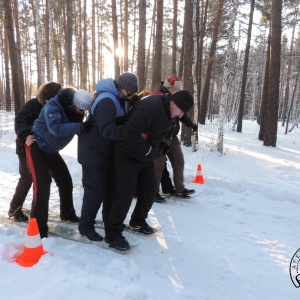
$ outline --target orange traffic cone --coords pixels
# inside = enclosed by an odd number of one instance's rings
[[[198,164],[196,175],[193,181],[194,183],[203,184],[204,184],[204,178],[202,174],[202,171],[201,166],[202,165]]]
[[[37,263],[43,254],[44,255],[46,252],[43,248],[39,231],[36,219],[35,218],[31,218],[28,224],[27,233],[25,237],[24,249],[23,253],[19,256],[17,257],[16,262],[17,263],[21,266],[26,267],[30,267]]]

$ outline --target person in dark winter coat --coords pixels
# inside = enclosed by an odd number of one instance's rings
[[[133,73],[125,72],[119,76],[116,80],[110,78],[101,80],[96,84],[96,97],[91,108],[90,120],[92,120],[92,127],[90,131],[80,136],[78,144],[78,161],[82,166],[82,181],[84,189],[84,193],[80,219],[79,224],[79,232],[90,240],[95,241],[100,241],[104,238],[96,232],[94,225],[95,219],[101,205],[103,202],[102,213],[103,222],[106,223],[110,208],[110,204],[115,194],[115,175],[113,163],[113,145],[114,141],[123,140],[122,133],[123,125],[126,120],[126,109],[128,100],[138,91],[138,79]]]
[[[32,184],[32,179],[27,167],[25,147],[25,143],[33,139],[32,127],[35,120],[39,115],[41,110],[48,100],[55,96],[62,88],[60,84],[55,82],[48,82],[41,85],[38,90],[36,97],[31,99],[25,103],[21,109],[17,112],[15,120],[15,131],[17,136],[16,143],[16,154],[18,155],[19,163],[19,169],[20,177],[16,187],[15,192],[11,201],[8,213],[9,217],[18,222],[28,222],[28,217],[23,213],[22,208]],[[59,188],[63,188],[58,179],[57,184]],[[64,207],[63,200],[61,204],[63,213]]]
[[[186,197],[196,192],[192,189],[190,190],[185,188],[184,181],[184,158],[181,147],[180,142],[177,136],[179,132],[180,128],[180,122],[191,128],[194,132],[198,130],[197,124],[194,124],[190,118],[185,114],[181,117],[176,117],[174,121],[174,125],[171,129],[166,136],[164,141],[170,146],[170,150],[167,155],[173,169],[173,175],[175,190],[172,184],[167,168],[166,161],[166,157],[162,157],[155,161],[156,173],[158,184],[158,190],[161,182],[163,193],[166,194],[176,194],[177,196]],[[172,94],[180,90],[182,86],[182,84],[178,76],[174,75],[171,75],[162,83],[158,90],[151,93],[152,94],[162,94],[167,93]],[[156,198],[155,202],[164,202],[165,198],[161,196],[158,191]]]
[[[153,228],[148,225],[146,221],[148,213],[152,206],[157,190],[157,184],[154,165],[153,161],[163,155],[168,151],[169,146],[162,142],[166,134],[173,126],[174,118],[178,116],[180,117],[191,109],[193,105],[193,96],[187,91],[183,90],[171,95],[171,94],[147,96],[135,104],[131,110],[129,119],[124,126],[122,134],[123,140],[115,143],[114,152],[114,158],[116,182],[116,197],[114,198],[108,219],[105,224],[105,241],[112,247],[124,251],[130,248],[130,246],[122,234],[123,228],[123,223],[130,208],[131,202],[137,188],[138,199],[130,220],[130,225],[143,234],[149,234],[153,233]]]
[[[44,106],[39,116],[35,121],[33,127],[33,137],[34,143],[30,142],[26,142],[26,152],[29,170],[33,179],[33,199],[31,213],[32,219],[36,217],[41,237],[41,238],[48,237],[48,228],[47,224],[48,216],[48,206],[50,194],[51,176],[59,176],[64,182],[64,187],[63,194],[60,189],[60,198],[64,197],[72,200],[73,183],[68,168],[59,153],[73,138],[75,134],[79,135],[91,128],[91,122],[87,121],[83,122],[84,112],[90,108],[92,101],[91,95],[85,90],[76,90],[72,88],[66,88],[61,91]],[[64,220],[72,219],[74,221],[79,221],[72,204],[74,201],[69,201],[70,207],[64,211],[65,215],[60,217]]]

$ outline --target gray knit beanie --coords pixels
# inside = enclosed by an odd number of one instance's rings
[[[92,104],[92,96],[85,90],[81,89],[77,91],[76,91],[73,97],[73,104],[77,106],[79,108],[83,110],[89,110]]]
[[[119,76],[118,77],[115,81],[117,88],[121,89],[125,89],[127,91],[132,93],[136,93],[138,90],[138,79],[136,75],[127,71]]]

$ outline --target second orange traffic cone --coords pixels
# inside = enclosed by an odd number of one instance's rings
[[[193,181],[194,183],[203,184],[204,184],[204,178],[202,174],[202,171],[201,166],[202,165],[198,164],[196,175]]]
[[[34,265],[38,262],[42,255],[46,253],[43,248],[37,222],[35,218],[31,218],[29,221],[27,231],[25,238],[24,249],[23,253],[19,256],[17,257],[16,262],[17,263],[21,266],[26,267],[30,267]]]

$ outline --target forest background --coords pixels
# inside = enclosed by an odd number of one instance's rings
[[[130,71],[138,76],[140,89],[154,90],[169,74],[176,74],[183,80],[183,88],[191,91],[195,98],[194,108],[189,115],[195,122],[200,124],[217,119],[218,123],[218,142],[214,148],[223,153],[223,129],[225,123],[230,123],[232,129],[242,133],[242,123],[244,119],[256,120],[260,125],[258,136],[265,146],[276,146],[278,121],[286,128],[286,134],[298,125],[300,112],[299,87],[298,83],[300,66],[299,1],[295,0],[230,0],[151,0],[72,0],[0,0],[0,54],[0,109],[17,112],[24,103],[34,95],[39,85],[47,81],[58,81],[64,86],[87,89],[92,94],[96,82],[103,78],[110,77],[115,78],[124,71]],[[181,139],[186,146],[192,146],[193,151],[197,150],[198,135],[192,133],[190,129],[183,126],[181,133]]]

